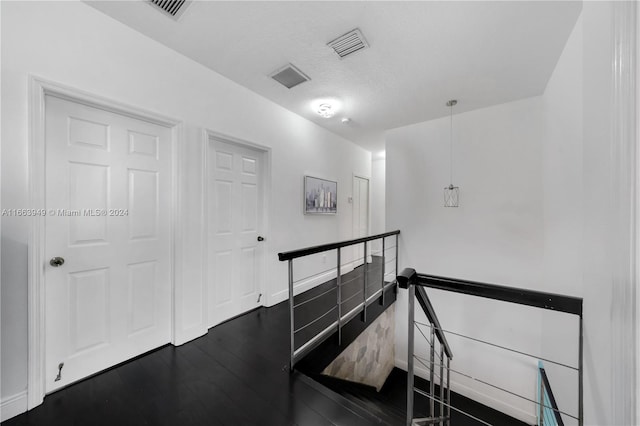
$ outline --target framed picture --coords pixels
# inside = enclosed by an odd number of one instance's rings
[[[304,214],[337,214],[337,182],[309,176],[304,176]]]

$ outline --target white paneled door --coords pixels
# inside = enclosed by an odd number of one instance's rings
[[[261,292],[263,275],[263,254],[261,238],[263,211],[263,184],[264,168],[262,151],[215,139],[210,139],[208,153],[208,281],[209,307],[208,318],[210,327],[262,304]]]
[[[154,124],[47,95],[45,102],[46,180],[45,260],[46,392],[52,391],[169,342],[171,338],[171,129]]]
[[[369,180],[358,176],[354,176],[353,185],[353,215],[352,220],[353,238],[359,238],[367,236],[369,232]],[[363,264],[364,248],[364,244],[358,244],[355,248],[355,258],[356,265]],[[368,257],[369,259],[371,253],[369,249]]]

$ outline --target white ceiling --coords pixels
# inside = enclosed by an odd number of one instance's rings
[[[537,95],[542,93],[581,10],[581,2],[523,1],[485,2],[405,1],[193,1],[177,22],[144,1],[110,1],[89,1],[95,8],[284,107],[374,152],[384,149],[384,130],[449,115],[446,100],[454,98],[460,100],[453,112],[462,112]],[[342,60],[325,44],[355,28],[360,28],[371,47]],[[291,62],[312,79],[290,90],[269,78],[270,73]],[[342,111],[330,119],[321,118],[311,110],[310,103],[319,98],[335,98],[343,104]],[[350,117],[351,123],[341,124],[342,117]]]

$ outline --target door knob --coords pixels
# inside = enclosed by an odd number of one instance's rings
[[[50,261],[50,265],[54,267],[58,267],[63,265],[65,262],[64,258],[60,257],[53,257]]]
[[[261,242],[265,240],[265,238],[261,236],[258,236],[257,239],[257,241]]]

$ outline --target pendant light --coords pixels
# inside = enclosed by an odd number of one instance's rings
[[[450,185],[444,188],[444,207],[459,207],[459,187],[453,185],[453,117],[453,107],[457,104],[457,100],[449,100],[446,105],[450,108]]]

